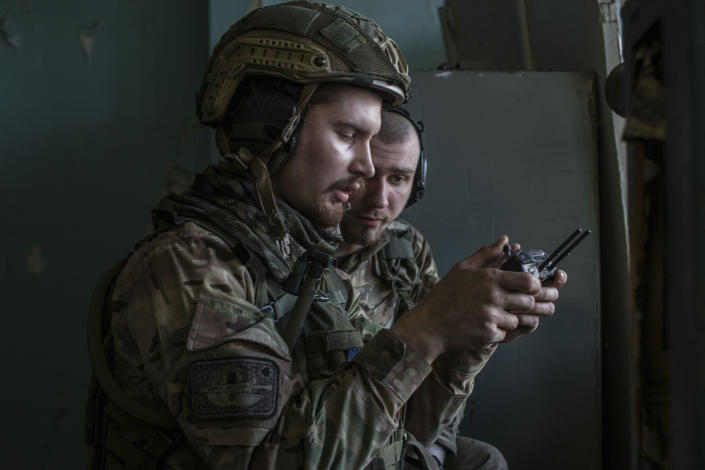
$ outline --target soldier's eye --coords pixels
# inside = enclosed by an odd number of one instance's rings
[[[393,175],[389,178],[391,183],[396,185],[400,185],[408,181],[408,177],[405,175]]]

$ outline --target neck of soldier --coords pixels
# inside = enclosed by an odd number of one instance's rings
[[[339,245],[335,252],[334,251],[334,256],[339,258],[342,257],[347,256],[358,251],[363,249],[364,247],[363,245],[354,243],[349,243],[343,240]]]

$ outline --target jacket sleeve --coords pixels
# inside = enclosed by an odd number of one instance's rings
[[[419,441],[428,447],[436,442],[455,454],[459,425],[463,418],[466,402],[472,391],[475,377],[482,369],[493,352],[493,349],[481,352],[459,351],[444,354],[434,362],[432,373],[415,393],[408,405],[406,427]],[[420,232],[410,226],[412,233],[412,242],[416,264],[419,270],[420,283],[413,293],[416,305],[422,300],[439,280],[437,268],[430,245]]]
[[[454,452],[456,447],[455,442],[467,399],[473,390],[475,378],[484,367],[495,349],[494,347],[481,352],[471,351],[451,351],[440,356],[433,364],[433,371],[411,397],[408,404],[406,427],[421,443],[428,447],[435,442]]]
[[[112,326],[115,352],[116,376],[135,397],[164,408],[176,418],[187,439],[211,468],[362,468],[386,442],[398,426],[401,408],[431,371],[431,365],[390,331],[381,331],[366,343],[354,359],[330,378],[304,383],[303,378],[292,370],[292,359],[272,320],[262,314],[254,303],[254,286],[250,275],[225,244],[215,238],[199,233],[188,224],[185,228],[163,234],[142,246],[129,260],[114,289]]]

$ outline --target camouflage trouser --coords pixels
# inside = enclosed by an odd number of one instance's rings
[[[451,455],[449,454],[443,467],[446,470],[507,470],[508,466],[504,457],[498,449],[487,443],[458,435],[457,442],[457,455]]]

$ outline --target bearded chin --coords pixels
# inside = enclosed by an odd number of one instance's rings
[[[364,247],[368,246],[377,241],[380,235],[381,231],[364,227],[356,223],[355,219],[349,220],[348,218],[344,218],[341,224],[341,229],[343,237],[346,243],[363,246]]]
[[[315,226],[321,228],[331,228],[339,225],[342,219],[344,211],[344,207],[340,204],[333,204],[333,205],[322,203],[313,207],[313,208],[309,217]]]

